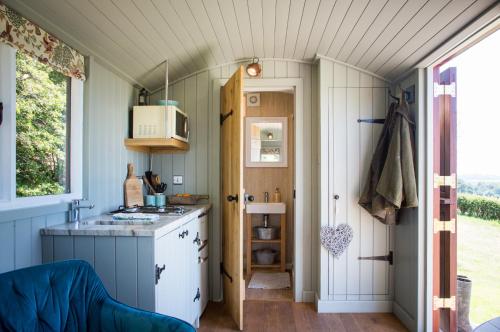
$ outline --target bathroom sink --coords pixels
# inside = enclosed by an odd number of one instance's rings
[[[279,202],[281,203],[248,203],[246,206],[246,213],[251,214],[284,214],[286,210],[286,206],[285,203]]]

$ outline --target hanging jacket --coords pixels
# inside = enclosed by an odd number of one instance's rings
[[[358,203],[374,217],[385,224],[397,224],[397,210],[401,208],[417,207],[418,203],[415,173],[414,150],[414,124],[410,116],[407,103],[404,101],[400,104],[391,103],[384,125],[382,133],[378,141],[371,163],[367,180]]]

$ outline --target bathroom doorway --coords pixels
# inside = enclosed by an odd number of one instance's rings
[[[294,90],[290,88],[273,91],[246,91],[244,95],[245,114],[243,151],[244,155],[243,184],[246,193],[253,201],[248,200],[244,215],[244,241],[243,258],[245,274],[246,300],[260,300],[293,301],[293,279],[295,203],[294,199],[295,181],[295,140],[294,105],[295,101]]]

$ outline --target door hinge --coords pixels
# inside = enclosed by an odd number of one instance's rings
[[[449,186],[453,189],[456,189],[456,174],[452,174],[448,176],[442,176],[438,175],[440,174],[434,173],[434,188],[438,188],[441,186]]]
[[[358,257],[358,260],[372,260],[381,261],[385,261],[389,262],[390,265],[393,265],[393,257],[394,259],[393,251],[389,251],[389,253],[388,255],[380,256],[374,256],[362,257]]]
[[[233,110],[229,110],[231,111],[225,114],[220,114],[220,125],[222,126],[223,123],[228,117],[233,115]]]
[[[228,273],[225,269],[222,262],[220,264],[220,273],[224,275],[229,279],[231,283],[233,282],[233,278]]]
[[[433,86],[434,93],[434,97],[437,97],[443,95],[449,95],[453,97],[456,97],[456,85],[454,81],[450,84],[441,85],[435,82],[434,83],[434,88]]]
[[[455,312],[456,308],[456,297],[454,296],[449,297],[451,298],[442,298],[435,296],[433,298],[433,309],[434,311],[440,309],[449,309]]]
[[[455,233],[456,231],[456,222],[455,218],[450,219],[452,220],[445,221],[439,220],[436,218],[434,218],[434,226],[433,224],[434,233],[437,233],[441,231],[450,231],[451,233]]]

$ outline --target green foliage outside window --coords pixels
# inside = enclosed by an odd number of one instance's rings
[[[36,196],[65,193],[67,189],[67,150],[67,102],[69,79],[49,66],[25,55],[21,52],[17,52],[16,62],[16,193],[18,197]]]

